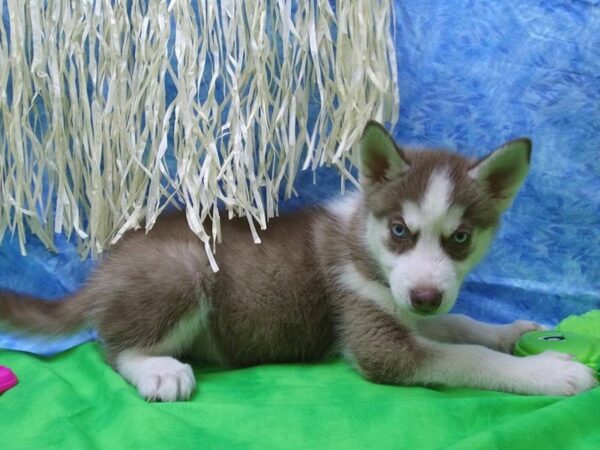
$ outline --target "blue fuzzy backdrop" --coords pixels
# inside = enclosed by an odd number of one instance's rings
[[[600,308],[600,0],[494,2],[448,0],[396,2],[395,37],[401,98],[400,121],[392,132],[402,145],[450,148],[470,156],[482,155],[514,137],[529,136],[534,141],[532,171],[512,209],[506,214],[498,238],[487,258],[466,281],[455,310],[489,322],[506,322],[523,317],[551,325],[566,316]],[[58,236],[58,254],[48,252],[35,237],[28,237],[27,256],[21,256],[16,238],[5,236],[0,249],[0,287],[55,300],[81,287],[95,263],[80,261],[73,244]],[[312,172],[299,175],[297,186],[300,196],[284,203],[283,210],[317,202],[339,191],[339,178],[329,169],[319,170],[314,185]],[[52,341],[0,334],[0,347],[50,354],[94,337],[92,331]]]

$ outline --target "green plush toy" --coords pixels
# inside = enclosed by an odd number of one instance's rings
[[[594,310],[580,316],[570,316],[566,318],[553,330],[534,331],[524,334],[515,346],[514,354],[518,356],[525,356],[537,354],[550,350],[570,354],[582,363],[594,369],[600,380],[600,310]]]

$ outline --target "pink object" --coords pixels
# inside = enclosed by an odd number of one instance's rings
[[[16,375],[8,368],[0,365],[0,394],[10,389],[15,386],[18,382]]]

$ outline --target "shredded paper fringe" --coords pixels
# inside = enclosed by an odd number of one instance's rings
[[[29,0],[0,0],[0,238],[8,231],[17,235],[24,254],[27,229],[52,249],[54,233],[76,234],[82,257],[98,254],[117,241],[127,230],[143,226],[150,229],[167,204],[183,205],[190,227],[203,242],[215,271],[214,245],[220,238],[220,215],[246,217],[255,241],[259,243],[258,233],[278,211],[278,198],[294,195],[294,179],[299,170],[314,170],[323,164],[338,167],[342,181],[356,182],[350,171],[354,160],[352,149],[369,117],[394,123],[399,109],[395,55],[391,31],[393,1],[265,0],[170,0]]]

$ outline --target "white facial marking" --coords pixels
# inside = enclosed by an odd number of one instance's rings
[[[464,209],[456,205],[451,205],[451,197],[453,186],[448,174],[447,170],[439,170],[432,173],[429,183],[423,197],[418,204],[411,202],[407,202],[403,204],[403,217],[406,224],[411,230],[418,230],[430,228],[441,233],[448,235],[455,231],[460,224]]]
[[[412,249],[396,257],[394,267],[390,275],[390,285],[395,301],[404,308],[411,309],[410,294],[412,290],[421,287],[429,287],[439,290],[442,294],[442,303],[438,311],[439,313],[447,312],[454,305],[462,279],[459,276],[456,270],[454,261],[447,255],[441,247],[438,235],[421,230],[416,246]]]
[[[423,215],[427,216],[432,219],[443,217],[448,210],[450,201],[450,197],[452,188],[452,184],[449,178],[447,171],[437,171],[432,174],[426,191],[423,198],[420,203],[420,209]]]
[[[432,173],[426,190],[422,198],[418,203],[410,202],[403,204],[402,213],[406,224],[411,232],[419,235],[416,245],[411,250],[396,256],[393,268],[390,274],[390,285],[396,302],[406,308],[411,310],[410,295],[411,290],[421,287],[430,287],[438,290],[443,293],[442,304],[438,312],[446,312],[452,307],[455,301],[461,281],[456,271],[454,262],[444,251],[440,242],[442,236],[448,236],[460,226],[464,209],[451,204],[451,196],[453,185],[446,170],[439,170]]]
[[[442,294],[442,303],[437,312],[444,313],[451,309],[455,302],[463,279],[484,254],[492,240],[493,230],[478,231],[474,229],[470,240],[474,250],[465,261],[454,261],[442,247],[442,238],[449,238],[462,224],[464,208],[451,203],[453,185],[446,170],[438,170],[432,174],[423,198],[418,202],[408,202],[402,205],[402,216],[411,233],[419,236],[413,248],[399,254],[389,248],[390,231],[388,219],[378,219],[371,215],[367,217],[365,242],[369,250],[376,258],[384,274],[388,278],[392,297],[395,304],[404,311],[414,311],[410,302],[411,291],[418,288],[431,288],[439,290]],[[360,280],[361,286],[367,286],[364,280]]]

